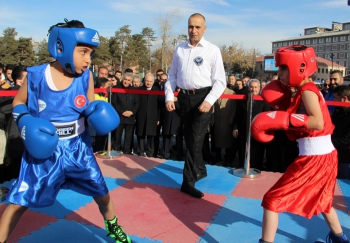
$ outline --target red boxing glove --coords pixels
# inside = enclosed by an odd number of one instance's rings
[[[308,129],[308,116],[304,114],[291,114],[290,117],[290,126],[289,128],[290,130],[305,131]]]
[[[251,134],[256,141],[263,142],[267,142],[271,141],[274,137],[274,130],[294,130],[303,131],[307,130],[308,116],[303,114],[290,114],[286,112],[282,111],[271,111],[267,112],[263,112],[258,114],[253,120],[251,126]]]
[[[292,94],[291,90],[286,86],[282,84],[279,80],[274,80],[266,84],[266,85],[262,90],[261,95],[264,100],[275,110],[279,110],[284,111],[290,106]]]

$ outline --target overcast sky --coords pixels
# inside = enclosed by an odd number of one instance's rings
[[[347,6],[347,0],[289,0],[285,1],[277,0],[154,0],[83,0],[62,0],[56,1],[32,0],[28,1],[24,0],[0,0],[0,26],[1,32],[8,27],[15,28],[18,33],[18,37],[32,37],[36,41],[41,41],[47,37],[47,32],[50,26],[60,22],[65,18],[69,20],[76,19],[82,21],[86,27],[96,29],[103,37],[111,37],[121,27],[129,24],[133,34],[139,34],[145,26],[154,29],[157,37],[157,27],[156,18],[178,8],[181,13],[181,18],[173,25],[173,36],[175,37],[181,34],[187,34],[187,20],[190,15],[196,12],[203,14],[206,18],[207,28],[204,38],[219,46],[240,43],[247,49],[254,48],[263,54],[271,53],[271,42],[277,40],[298,36],[303,33],[304,28],[318,26],[331,28],[332,21],[339,22],[350,22],[350,6]]]

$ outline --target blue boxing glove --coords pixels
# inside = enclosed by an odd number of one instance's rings
[[[16,105],[13,109],[13,115],[15,120],[17,124],[22,138],[27,151],[35,158],[40,159],[45,159],[51,156],[56,148],[58,143],[59,138],[56,132],[56,128],[50,121],[40,118],[31,116],[28,110],[26,105],[22,104]]]
[[[107,102],[99,100],[91,102],[85,110],[85,115],[87,118],[89,122],[94,129],[96,131],[97,135],[104,135],[112,131],[119,125],[120,121],[119,115],[118,114],[114,108]]]

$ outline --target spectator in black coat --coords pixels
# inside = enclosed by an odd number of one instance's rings
[[[335,126],[335,128],[331,137],[333,145],[337,149],[338,153],[338,178],[343,179],[350,179],[350,107],[336,107],[331,117],[332,121]],[[349,104],[350,102],[350,87],[343,85],[335,88],[334,91],[334,101],[340,101]]]
[[[244,166],[246,146],[247,132],[247,126],[248,122],[247,117],[247,100],[243,100],[237,103],[237,108],[235,117],[233,123],[233,137],[237,138],[238,146],[239,166],[242,167]],[[266,145],[263,143],[257,141],[251,136],[250,151],[250,163],[251,167],[261,170],[263,169],[263,162],[265,149]],[[265,101],[259,100],[253,100],[252,109],[252,119],[259,113],[266,111],[270,111],[271,107]],[[260,81],[256,79],[251,79],[248,84],[249,90],[254,96],[259,95],[260,89]]]
[[[175,106],[176,108],[175,112],[169,111],[163,108],[163,115],[164,113],[163,119],[162,130],[163,138],[164,158],[169,160],[170,156],[170,149],[171,137],[174,135],[178,135],[176,134],[181,133],[180,128],[181,130],[180,123],[180,118],[177,112],[179,110],[179,106],[178,102],[177,97],[174,97]],[[167,81],[168,77],[169,76],[165,73],[161,75],[160,82],[164,85]],[[161,105],[165,108],[165,102],[164,97],[160,97],[161,102],[160,105]]]
[[[140,104],[139,109],[136,115],[136,133],[138,141],[138,150],[139,156],[148,157],[154,157],[154,138],[157,133],[157,126],[159,123],[159,110],[158,106],[159,104],[158,95],[150,94],[140,94]],[[138,89],[143,90],[153,90],[160,91],[157,87],[153,86],[154,82],[154,77],[151,73],[147,73],[144,79],[144,85]],[[147,135],[147,152],[145,149],[145,139]]]
[[[115,140],[114,147],[115,145],[115,150],[119,151],[123,150],[121,145],[123,130],[124,132],[124,143],[123,154],[131,154],[132,145],[133,141],[133,135],[136,118],[136,114],[140,106],[139,95],[135,94],[127,93],[115,93],[112,97],[112,105],[114,106],[120,117],[120,123],[116,130],[115,136]],[[133,89],[131,83],[133,75],[130,73],[125,73],[120,84],[118,84],[116,88],[120,88],[128,90]]]

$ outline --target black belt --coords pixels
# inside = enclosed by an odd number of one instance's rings
[[[211,91],[211,87],[203,87],[205,88],[196,89],[192,89],[184,90],[186,89],[181,89],[181,92],[187,95],[192,95],[204,93],[209,91],[210,89]]]

